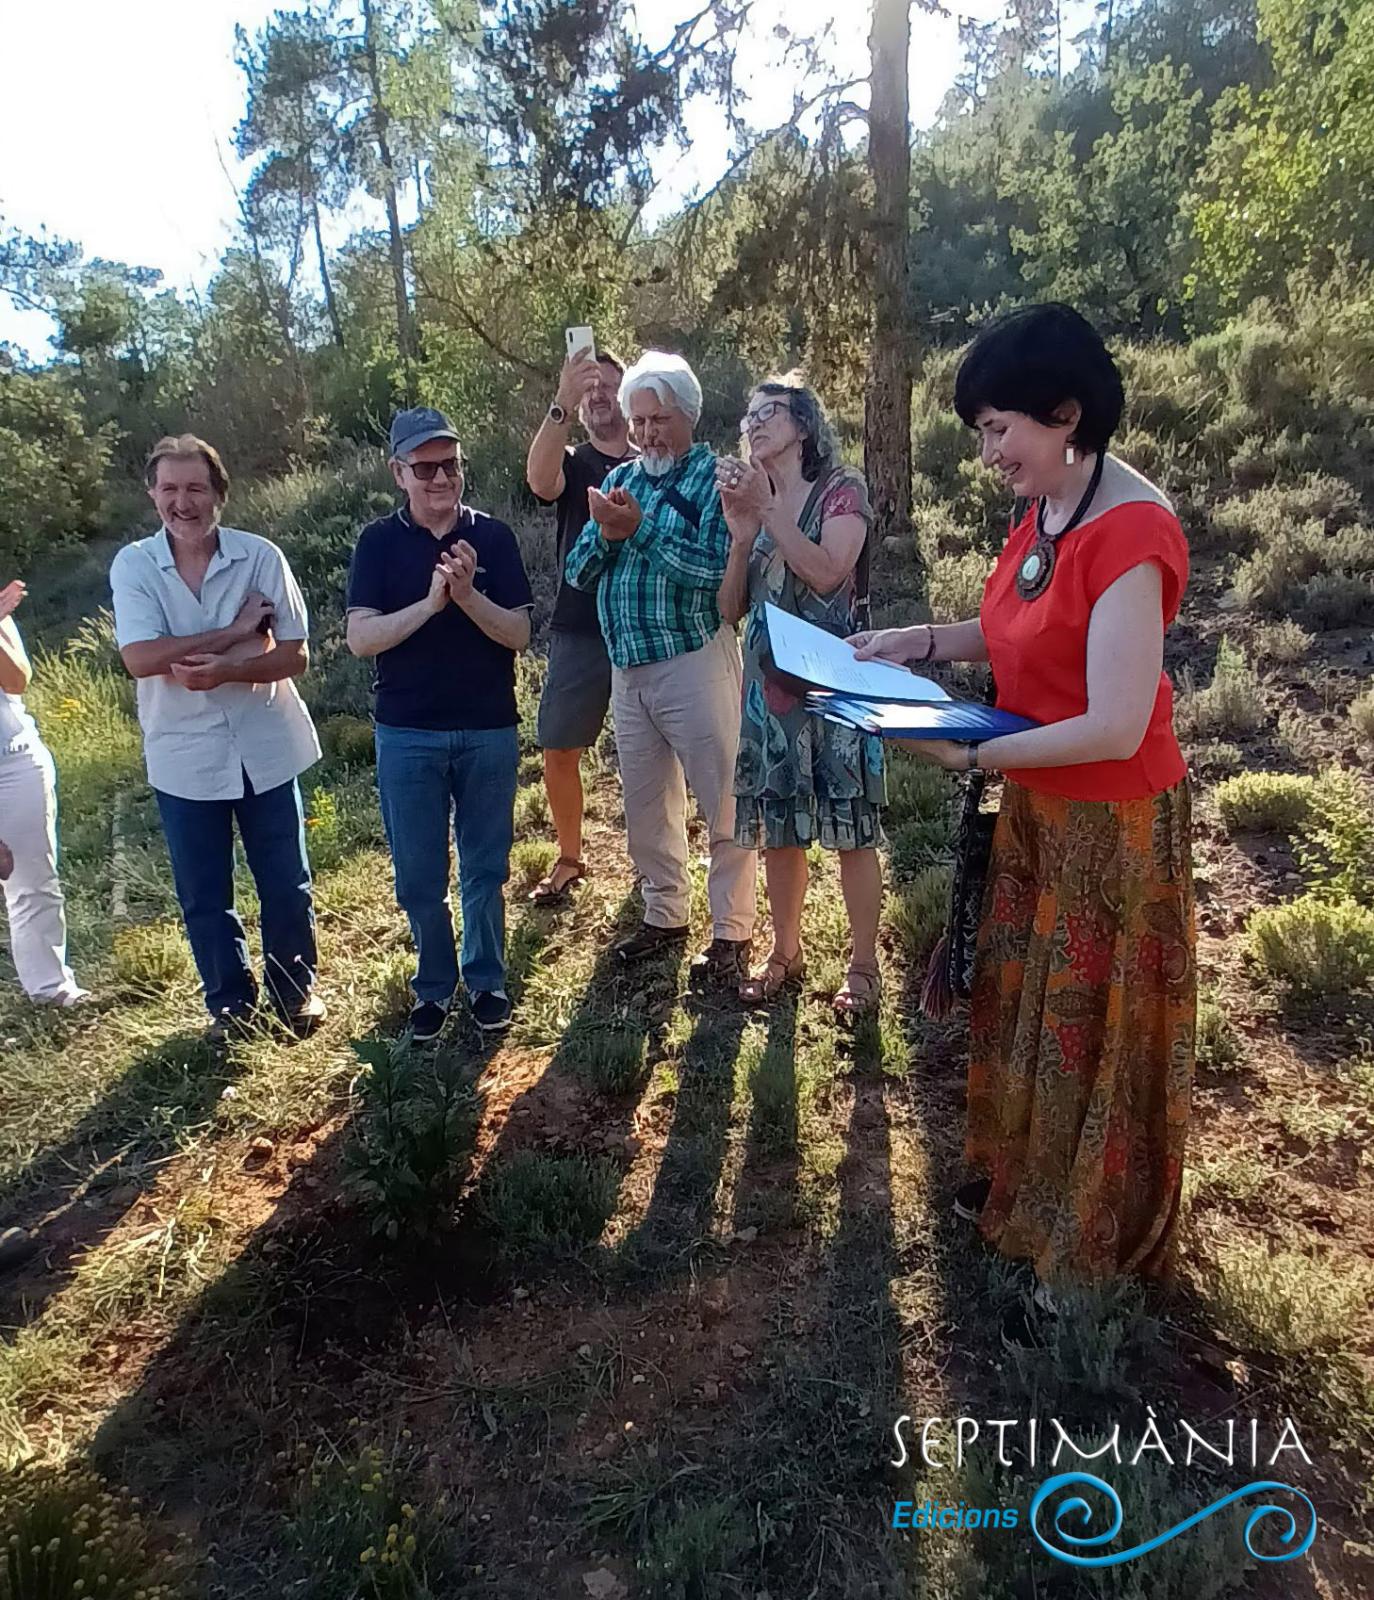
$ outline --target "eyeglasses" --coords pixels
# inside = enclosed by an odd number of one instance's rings
[[[781,397],[768,400],[745,412],[741,420],[741,431],[747,431],[752,425],[765,423],[780,412],[792,413],[789,402]]]
[[[435,461],[406,463],[418,480],[425,483],[432,482],[441,470],[449,480],[456,481],[462,474],[462,464],[460,458],[454,457]]]

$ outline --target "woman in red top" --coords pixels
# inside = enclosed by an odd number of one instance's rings
[[[989,581],[978,618],[856,636],[857,655],[900,662],[988,661],[995,679],[998,705],[1043,725],[976,744],[911,742],[913,754],[956,771],[978,767],[1006,775],[980,924],[972,1001],[967,1157],[985,1176],[961,1188],[955,1206],[1006,1256],[1031,1260],[1042,1285],[1061,1276],[1157,1275],[1166,1269],[1175,1234],[1194,1064],[1195,1001],[1194,928],[1186,770],[1172,726],[1172,689],[1162,670],[1163,634],[1176,615],[1188,576],[1188,550],[1179,522],[1161,492],[1106,450],[1124,409],[1120,375],[1097,333],[1070,307],[1048,303],[1019,310],[987,326],[974,342],[957,373],[955,409],[980,435],[982,457],[1030,507],[1011,533]],[[1007,1335],[1021,1343],[1035,1331],[1016,1318]]]

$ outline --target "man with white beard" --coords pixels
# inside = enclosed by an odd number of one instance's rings
[[[612,665],[612,699],[630,857],[641,879],[645,918],[639,930],[615,948],[620,961],[631,964],[687,939],[690,895],[685,796],[689,785],[710,830],[708,890],[714,936],[699,965],[709,977],[736,987],[747,975],[755,911],[755,853],[733,843],[733,781],[740,720],[741,662],[734,630],[722,622],[717,599],[731,544],[715,479],[715,452],[692,439],[702,409],[702,388],[688,364],[678,355],[649,350],[623,375],[618,398],[641,456],[612,470],[600,490],[588,490],[590,519],[567,558],[566,578],[574,588],[593,593]]]

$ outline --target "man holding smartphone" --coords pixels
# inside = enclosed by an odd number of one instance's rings
[[[545,785],[560,852],[551,871],[529,896],[537,905],[563,904],[572,888],[587,875],[581,858],[584,798],[580,775],[581,753],[595,742],[605,721],[611,694],[611,664],[598,619],[596,597],[569,586],[564,573],[568,552],[589,519],[588,491],[600,486],[611,469],[637,456],[617,397],[624,366],[612,353],[593,349],[590,329],[569,329],[569,345],[555,397],[532,442],[527,456],[527,483],[542,503],[556,505],[559,585],[551,622],[547,678],[540,704],[537,735],[543,754]],[[569,443],[575,418],[580,420],[588,439],[575,447]]]

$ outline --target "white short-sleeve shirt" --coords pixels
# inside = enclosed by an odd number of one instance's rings
[[[245,770],[255,792],[264,792],[296,778],[319,758],[320,748],[313,724],[291,679],[270,683],[229,683],[204,691],[187,690],[168,673],[137,680],[137,700],[149,783],[156,789],[187,800],[241,799]],[[281,549],[263,537],[223,526],[198,598],[178,573],[166,529],[125,546],[115,557],[110,573],[118,647],[168,637],[186,637],[230,626],[251,591],[263,593],[275,605],[274,636],[280,643],[308,637],[308,617],[303,597]]]

